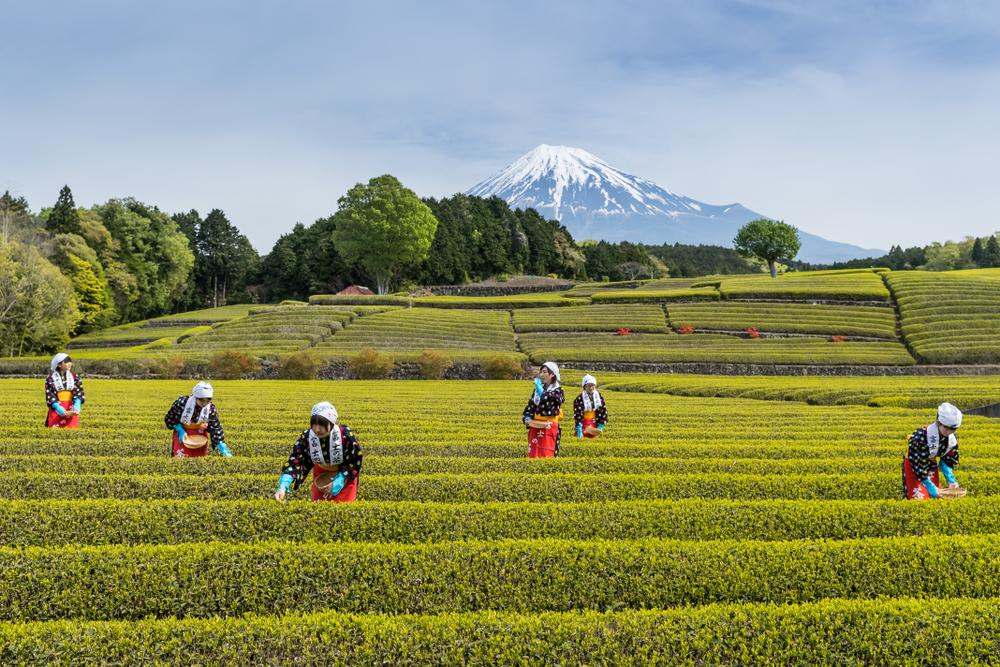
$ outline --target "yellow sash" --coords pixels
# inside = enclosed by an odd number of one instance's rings
[[[59,401],[70,401],[72,398],[72,392],[70,391],[65,390],[57,392],[57,397]]]
[[[535,420],[540,420],[554,422],[559,422],[562,417],[562,410],[558,414],[554,416],[547,416],[535,415]]]
[[[587,419],[592,419],[590,420],[596,419],[596,411],[585,411],[584,414],[584,418]]]
[[[318,468],[325,471],[339,471],[339,466],[328,466],[320,464],[313,464]]]

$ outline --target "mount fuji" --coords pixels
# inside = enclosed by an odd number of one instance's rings
[[[665,243],[700,244],[730,247],[739,228],[748,221],[765,217],[737,203],[723,206],[709,205],[675,193],[653,182],[634,176],[612,166],[582,149],[542,144],[506,168],[468,190],[465,194],[483,197],[499,196],[515,208],[533,208],[546,217],[560,220],[577,240],[592,238],[611,242],[626,241],[656,246]],[[799,230],[802,247],[796,258],[811,263],[825,263],[885,255],[886,251],[830,241]]]

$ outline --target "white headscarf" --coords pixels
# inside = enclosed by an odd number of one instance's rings
[[[192,394],[196,398],[213,398],[214,390],[210,383],[202,381],[197,383],[194,388]]]
[[[555,376],[557,382],[561,381],[561,379],[558,367],[554,362],[548,361],[541,366],[544,368],[548,368]]]
[[[959,409],[950,403],[946,402],[939,405],[938,412],[937,421],[949,428],[956,429],[960,427],[963,415]]]
[[[337,411],[331,403],[324,401],[313,406],[311,412],[311,416],[319,416],[324,418],[332,424],[335,424],[339,416]]]
[[[585,388],[587,384],[594,384],[595,386],[593,400],[585,389],[582,393],[584,409],[587,412],[595,411],[603,405],[603,400],[596,388],[596,378],[589,374],[584,376],[582,384]]]
[[[191,425],[195,410],[197,406],[196,399],[201,398],[212,398],[214,391],[212,386],[206,382],[198,382],[194,388],[191,396],[188,397],[180,419],[181,424],[187,426]],[[212,406],[211,402],[201,409],[196,423],[203,424],[207,423],[211,412]]]
[[[57,392],[66,391],[72,391],[75,386],[75,379],[73,373],[67,370],[65,383],[57,368],[60,363],[70,356],[65,353],[58,353],[52,360],[50,366],[53,373],[51,377],[53,381],[54,387]]]
[[[51,361],[50,365],[50,369],[52,372],[56,372],[58,365],[70,356],[66,353],[61,353],[56,354]]]
[[[311,428],[308,432],[310,455],[313,463],[322,465],[331,466],[340,465],[343,461],[343,445],[341,429],[335,425],[339,414],[331,403],[324,401],[313,406],[310,416],[321,416],[333,425],[330,433],[329,454],[328,458],[323,455],[320,439]]]
[[[558,366],[552,361],[543,363],[542,368],[546,368],[552,372],[555,376],[556,382],[544,388],[544,391],[550,391],[559,388],[559,382],[560,378]],[[540,405],[541,395],[537,387],[532,396],[532,402],[536,405]]]

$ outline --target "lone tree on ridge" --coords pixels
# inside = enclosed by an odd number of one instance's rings
[[[339,207],[333,239],[336,249],[348,265],[358,264],[376,280],[379,296],[388,294],[392,278],[408,265],[426,258],[435,234],[438,222],[427,205],[422,202],[413,191],[405,187],[392,175],[385,175],[372,179],[366,184],[358,183],[338,200]]]
[[[788,261],[794,259],[802,245],[796,228],[781,221],[774,221],[761,218],[746,223],[738,232],[734,240],[734,246],[743,257],[755,256],[767,261],[772,279],[777,277],[775,262],[779,260]]]

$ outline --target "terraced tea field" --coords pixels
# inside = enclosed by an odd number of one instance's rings
[[[946,664],[990,664],[995,658],[1000,592],[1000,434],[987,419],[968,416],[959,432],[962,461],[955,473],[971,495],[959,501],[902,502],[899,467],[909,432],[933,420],[935,411],[604,391],[612,421],[601,441],[584,441],[565,435],[559,460],[529,460],[520,414],[531,390],[530,382],[216,382],[216,400],[234,459],[171,460],[163,415],[173,399],[190,390],[191,382],[88,380],[81,431],[43,429],[40,381],[3,380],[0,401],[6,419],[0,454],[0,664],[114,664],[709,665]],[[330,399],[358,437],[365,455],[357,504],[311,504],[301,489],[284,507],[271,499],[284,458],[308,420],[310,405]],[[782,380],[757,379],[762,389],[788,390]],[[564,377],[567,387],[578,386],[580,371]]]

